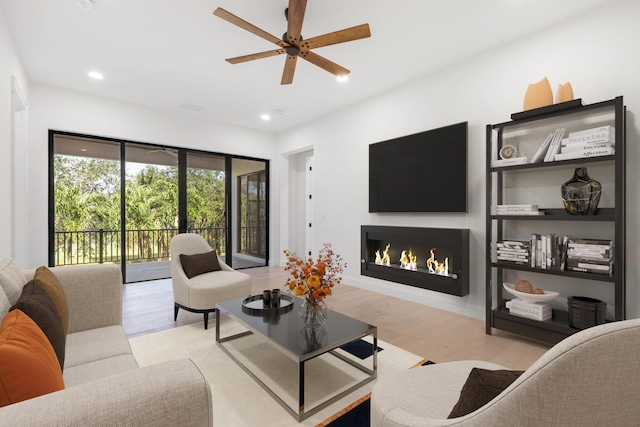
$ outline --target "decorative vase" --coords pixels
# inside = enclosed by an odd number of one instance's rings
[[[556,104],[573,100],[574,96],[571,84],[568,82],[563,85],[559,85],[556,92],[556,97],[555,102]]]
[[[305,327],[301,329],[299,342],[300,346],[308,352],[314,351],[319,349],[326,345],[328,341],[327,338],[327,332],[323,326],[317,326],[315,327]]]
[[[326,303],[313,299],[305,299],[299,311],[299,315],[304,325],[308,327],[314,327],[323,325],[327,318],[328,310]]]
[[[585,167],[579,167],[575,169],[573,178],[561,185],[561,194],[565,210],[571,215],[593,215],[597,209],[601,194],[602,186],[599,182],[589,177]]]
[[[525,94],[523,106],[524,111],[551,105],[553,104],[553,95],[551,87],[547,78],[545,76],[541,81],[529,85]]]

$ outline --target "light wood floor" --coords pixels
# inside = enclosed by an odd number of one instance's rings
[[[548,346],[494,329],[493,335],[485,335],[485,321],[475,319],[369,291],[341,284],[327,301],[330,308],[378,327],[378,335],[380,339],[435,362],[471,359],[490,361],[514,369],[524,370],[548,350]],[[123,326],[128,336],[133,337],[202,321],[203,315],[180,310],[177,322],[173,322],[173,295],[170,279],[126,284],[123,293]],[[252,294],[261,293],[263,289],[282,288],[288,275],[281,267],[262,267],[242,270],[252,276]]]

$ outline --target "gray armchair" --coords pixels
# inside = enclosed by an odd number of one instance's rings
[[[637,426],[640,419],[640,406],[637,401],[640,385],[640,318],[603,324],[581,331],[556,344],[499,395],[480,408],[462,417],[446,419],[460,396],[460,392],[472,368],[477,367],[494,370],[506,368],[484,362],[470,361],[453,362],[422,366],[378,381],[371,394],[371,426],[517,426],[521,427],[554,426]]]
[[[219,270],[202,273],[189,278],[185,272],[179,255],[191,255],[204,254],[212,251],[211,247],[201,235],[190,233],[175,235],[170,242],[171,260],[171,271],[174,299],[174,321],[177,320],[179,308],[196,313],[204,313],[204,327],[208,330],[208,323],[209,313],[214,312],[217,303],[220,302],[249,296],[251,292],[251,277],[247,274],[236,271],[231,268],[218,257]]]

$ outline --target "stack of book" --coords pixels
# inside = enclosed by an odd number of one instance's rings
[[[569,236],[560,236],[553,234],[537,234],[533,233],[530,237],[531,256],[530,257],[530,267],[535,268],[551,270],[565,270],[567,258],[567,249],[569,240]]]
[[[541,321],[552,319],[552,309],[550,303],[529,303],[517,298],[505,302],[505,306],[509,309],[509,313],[515,315]]]
[[[614,245],[612,240],[574,239],[569,239],[568,243],[567,252],[566,269],[569,271],[575,271],[609,275],[613,275],[613,263]]]
[[[615,154],[615,128],[612,126],[601,126],[603,127],[592,128],[580,131],[569,133],[567,138],[562,139],[560,152],[555,156],[555,160],[562,160],[602,156]]]
[[[495,214],[498,215],[544,215],[544,211],[538,211],[538,205],[528,204],[503,204],[501,205],[497,205]]]
[[[497,241],[497,258],[498,262],[511,263],[521,265],[529,265],[530,243],[526,241]]]

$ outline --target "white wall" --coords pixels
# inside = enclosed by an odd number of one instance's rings
[[[17,87],[20,92],[24,102],[28,107],[28,80],[16,51],[3,14],[0,14],[0,101],[0,152],[4,154],[0,158],[0,193],[0,223],[0,259],[7,257],[17,257],[16,242],[21,236],[15,228],[17,206],[24,206],[24,192],[18,193],[15,189],[20,187],[16,182],[15,172],[16,168],[16,159],[19,165],[24,157],[24,147],[15,145],[14,141],[21,143],[24,139],[26,123],[26,110],[18,114],[18,119],[14,120],[15,95],[11,92]]]
[[[33,267],[47,263],[47,239],[48,137],[48,130],[67,131],[90,135],[122,139],[132,141],[190,148],[228,154],[242,155],[271,160],[271,170],[278,170],[280,158],[274,158],[276,139],[274,135],[248,129],[200,120],[186,115],[181,116],[100,97],[38,84],[32,84],[30,96],[29,129],[29,160],[28,169],[21,178],[29,180],[29,242],[31,250],[25,265]],[[271,192],[271,213],[276,212],[279,204],[277,192]],[[272,220],[270,233],[277,236],[279,232],[279,223]],[[278,174],[271,173],[272,188],[278,188]],[[271,247],[270,259],[277,259],[278,244]]]
[[[312,145],[314,153],[314,241],[317,249],[324,242],[331,242],[335,250],[345,258],[349,266],[344,276],[346,283],[480,318],[484,317],[485,283],[485,124],[509,121],[511,113],[521,111],[523,97],[528,84],[547,76],[553,88],[570,80],[576,96],[586,104],[623,96],[628,109],[627,122],[627,303],[628,317],[640,317],[639,231],[640,202],[638,196],[640,123],[636,120],[634,111],[640,103],[640,59],[636,53],[636,41],[640,39],[640,28],[636,22],[640,12],[640,2],[630,0],[580,15],[575,19],[474,57],[409,84],[370,99],[360,104],[324,117],[279,135],[280,151],[284,153]],[[468,155],[469,197],[469,214],[368,214],[368,144],[462,121],[469,121]],[[360,276],[360,228],[362,224],[460,228],[470,228],[471,272],[470,295],[460,298]],[[427,47],[421,52],[429,60]],[[427,183],[418,183],[419,189]],[[285,174],[286,162],[281,173]]]

